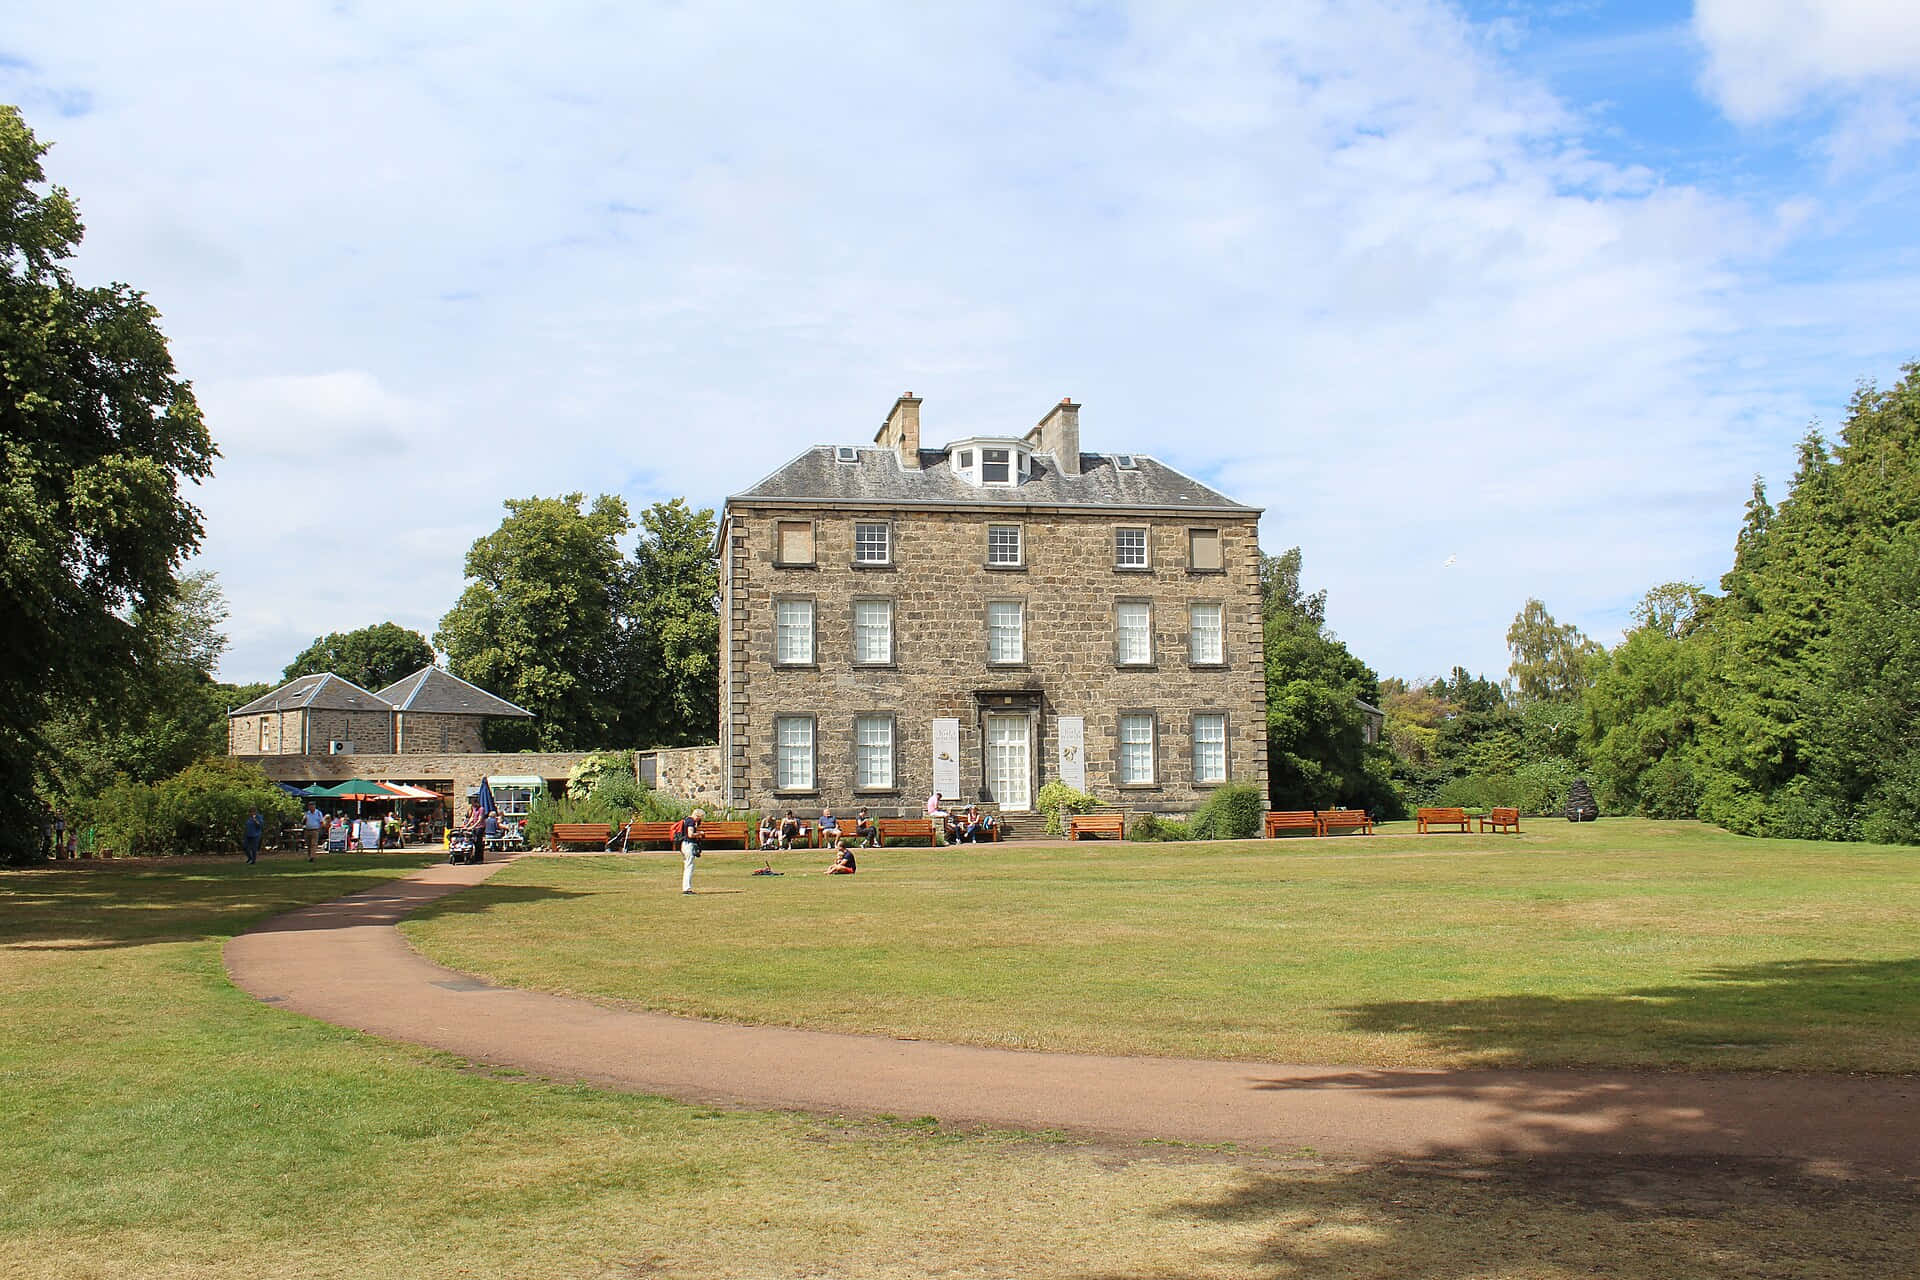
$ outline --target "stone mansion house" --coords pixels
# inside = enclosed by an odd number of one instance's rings
[[[815,446],[726,503],[721,522],[721,791],[730,805],[763,809],[867,804],[880,813],[917,811],[927,792],[1027,811],[1041,785],[1057,778],[1128,810],[1188,810],[1227,779],[1267,785],[1258,535],[1259,513],[1144,455],[1082,453],[1076,404],[1064,400],[1024,435],[967,438],[923,449],[919,400],[908,393],[897,400],[871,446]]]

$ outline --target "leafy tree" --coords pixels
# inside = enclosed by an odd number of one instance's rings
[[[640,537],[635,550],[625,620],[625,669],[631,678],[631,703],[621,724],[621,739],[642,746],[676,746],[716,742],[718,722],[718,562],[714,551],[715,519],[712,509],[691,510],[683,498],[653,505],[642,513]]]
[[[300,676],[330,672],[374,692],[434,662],[434,652],[427,640],[416,632],[389,621],[343,633],[332,633],[316,639],[284,669],[283,681]]]
[[[560,497],[507,500],[508,514],[496,531],[475,541],[465,562],[469,584],[436,633],[435,643],[448,654],[450,671],[533,712],[536,719],[489,722],[489,745],[499,750],[532,745],[554,751],[605,746],[623,695],[617,627],[628,594],[628,571],[618,542],[633,526],[623,499],[603,494],[583,511],[584,494]]]
[[[1355,699],[1378,702],[1378,676],[1324,629],[1325,592],[1303,594],[1299,589],[1300,551],[1297,547],[1279,556],[1263,557],[1262,568],[1268,733],[1269,795],[1275,808],[1361,806],[1380,816],[1397,816],[1401,806],[1388,778],[1389,758],[1385,746],[1365,742],[1364,716]]]
[[[0,105],[0,607],[8,621],[0,631],[0,858],[30,857],[39,842],[33,780],[49,765],[45,722],[56,699],[127,689],[139,666],[140,641],[134,618],[164,605],[174,592],[176,571],[202,537],[201,513],[181,494],[182,483],[204,479],[217,455],[188,384],[177,375],[154,309],[141,293],[121,283],[82,288],[66,268],[83,230],[68,193],[46,185],[41,160],[46,153],[15,108]]]
[[[1654,588],[1634,611],[1638,624],[1611,653],[1582,700],[1580,733],[1602,783],[1603,806],[1663,818],[1695,817],[1705,773],[1699,743],[1712,718],[1710,648],[1697,637],[1711,600],[1692,584],[1680,583]]]
[[[1562,701],[1576,698],[1591,683],[1593,670],[1604,649],[1570,624],[1558,624],[1539,599],[1529,599],[1508,630],[1507,643],[1512,659],[1509,671],[1516,696],[1521,703],[1536,701]]]

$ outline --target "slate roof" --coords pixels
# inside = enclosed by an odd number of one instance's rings
[[[389,709],[383,698],[331,673],[299,677],[231,712],[230,716],[273,711],[311,709],[358,711],[376,711]]]
[[[1136,470],[1121,470],[1112,455],[1082,453],[1080,476],[1061,475],[1050,454],[1034,454],[1031,478],[1015,487],[977,487],[954,472],[945,450],[920,450],[921,471],[903,468],[892,448],[860,446],[856,463],[837,462],[835,446],[813,446],[747,490],[732,495],[727,502],[832,502],[871,506],[912,505],[1151,509],[1228,511],[1255,515],[1259,509],[1243,505],[1146,455],[1135,454]]]
[[[404,712],[476,715],[531,718],[534,714],[483,690],[431,664],[380,691],[378,697]]]

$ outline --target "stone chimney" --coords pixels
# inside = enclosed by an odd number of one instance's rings
[[[1025,437],[1038,452],[1052,454],[1059,472],[1067,476],[1080,476],[1080,441],[1078,415],[1081,406],[1064,397]]]
[[[895,450],[903,467],[917,470],[920,466],[920,406],[922,402],[909,391],[898,397],[881,428],[874,437],[875,443]]]

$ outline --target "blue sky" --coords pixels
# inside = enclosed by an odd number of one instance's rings
[[[1337,632],[1382,675],[1505,670],[1504,629],[1529,595],[1610,643],[1645,589],[1668,580],[1717,581],[1753,474],[1780,490],[1808,422],[1835,426],[1858,379],[1890,383],[1919,352],[1920,240],[1913,231],[1920,111],[1920,31],[1907,0],[1704,0],[1699,4],[1398,0],[1273,4],[669,5],[153,6],[26,2],[0,33],[0,96],[22,106],[89,225],[78,273],[147,289],[226,455],[198,498],[209,524],[200,564],[218,572],[232,605],[228,679],[270,678],[315,635],[391,618],[429,633],[460,590],[463,552],[515,496],[613,490],[637,507],[678,494],[714,506],[810,443],[867,441],[895,394],[916,391],[931,439],[1023,431],[1064,394],[1080,400],[1086,448],[1151,453],[1263,508],[1266,547],[1300,546]]]

